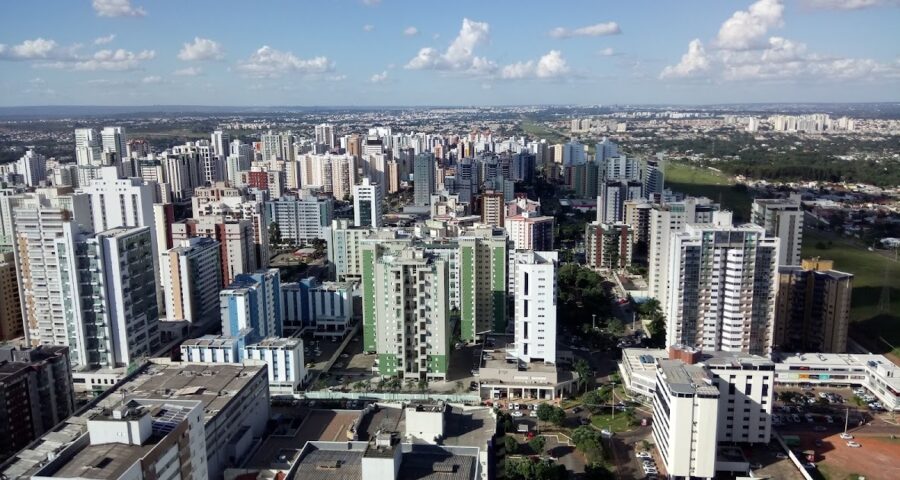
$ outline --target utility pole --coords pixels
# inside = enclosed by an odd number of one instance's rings
[[[592,314],[592,329],[595,330],[597,329],[596,324],[596,314]]]
[[[845,412],[845,426],[844,433],[847,433],[849,418],[849,407],[848,407]]]

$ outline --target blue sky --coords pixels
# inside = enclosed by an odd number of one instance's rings
[[[160,104],[239,105],[455,105],[884,101],[900,101],[900,2],[896,0],[809,0],[533,1],[331,0],[327,1],[229,0],[31,0],[4,2],[0,30],[0,105],[137,105]]]

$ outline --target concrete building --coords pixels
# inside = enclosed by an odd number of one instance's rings
[[[370,235],[372,230],[368,228],[353,227],[349,221],[344,219],[332,220],[331,228],[327,237],[327,250],[328,260],[334,265],[335,277],[338,281],[356,280],[362,277],[362,267],[359,247],[362,240]]]
[[[0,253],[0,340],[7,341],[20,337],[24,335],[22,311],[19,293],[18,278],[16,271],[14,256],[12,252]]]
[[[503,226],[506,206],[505,199],[503,192],[493,191],[487,191],[481,194],[481,219],[482,223],[493,226]]]
[[[281,296],[280,275],[278,269],[268,269],[249,274],[239,274],[230,285],[219,293],[222,328],[223,335],[236,337],[246,334],[248,343],[253,343],[270,336],[281,337],[283,333],[283,322],[281,316]]]
[[[282,239],[301,244],[316,240],[325,240],[327,227],[332,224],[334,203],[331,198],[318,197],[307,194],[302,194],[298,196],[284,196],[274,201],[266,201],[266,221],[267,225],[274,223],[278,225]]]
[[[50,471],[45,470],[63,462],[49,462],[52,458],[68,460],[78,456],[60,454],[72,447],[76,452],[90,444],[89,421],[99,413],[114,410],[133,401],[142,404],[173,405],[172,415],[178,412],[176,406],[197,403],[200,423],[191,424],[187,438],[179,423],[173,431],[176,438],[185,438],[179,445],[192,450],[189,455],[172,455],[168,449],[162,457],[153,455],[146,458],[178,458],[184,473],[183,478],[196,478],[187,469],[189,464],[201,472],[204,459],[207,472],[198,478],[222,478],[227,467],[240,465],[248,457],[257,441],[265,434],[270,405],[265,364],[200,364],[173,362],[163,359],[152,359],[109,393],[92,402],[82,414],[71,417],[23,451],[14,456],[1,472],[9,478],[29,478],[41,472],[50,477]],[[92,478],[82,470],[86,463],[72,461],[65,465],[79,469],[61,476],[68,478]],[[113,455],[110,462],[103,462],[103,469],[122,469],[122,459],[135,458],[131,455]],[[141,476],[136,473],[125,478],[170,478],[166,477]],[[101,452],[118,449],[116,444],[107,444]],[[99,477],[124,478],[119,473]],[[199,436],[205,437],[205,449],[199,442]],[[195,432],[201,433],[195,439],[189,435]],[[157,474],[169,471],[162,468]],[[156,445],[168,443],[160,440]],[[92,457],[101,460],[96,453]],[[156,465],[155,461],[146,465]]]
[[[607,269],[618,270],[623,269],[631,265],[633,250],[633,231],[629,225],[623,224],[605,224],[597,222],[592,222],[585,227],[585,247],[587,266],[596,269]]]
[[[336,146],[334,127],[332,124],[327,124],[323,123],[315,126],[315,140],[316,144],[327,145],[329,149]]]
[[[656,391],[653,400],[653,417],[652,426],[654,442],[669,475],[676,478],[714,478],[716,473],[717,436],[719,417],[711,413],[718,410],[720,393],[708,371],[699,365],[687,364],[679,360],[657,360],[657,372]]]
[[[645,253],[648,253],[650,234],[650,215],[653,208],[652,204],[641,199],[625,201],[623,205],[624,211],[624,223],[630,227],[633,232],[631,236],[632,243],[636,245],[641,244]]]
[[[642,173],[643,192],[645,197],[649,197],[653,194],[662,194],[664,187],[664,161],[660,158],[655,159],[650,159],[646,160]]]
[[[189,219],[171,223],[172,241],[176,244],[194,237],[205,237],[219,242],[223,284],[230,284],[237,275],[256,271],[260,266],[257,261],[257,250],[254,243],[254,224],[249,220],[226,220],[220,216],[211,216],[198,219]]]
[[[515,284],[512,290],[514,301],[514,324],[516,353],[519,360],[526,363],[537,362],[556,364],[557,309],[556,272],[558,260],[558,252],[528,251],[516,251],[513,257]]]
[[[554,235],[555,221],[554,217],[537,214],[530,212],[523,212],[518,215],[508,216],[504,219],[504,225],[515,250],[523,250],[549,251],[554,249]]]
[[[462,231],[456,241],[458,248],[457,262],[459,283],[458,281],[461,340],[468,342],[475,341],[477,335],[486,332],[505,332],[507,319],[507,263],[508,259],[507,246],[507,237],[501,229],[486,227],[474,227]]]
[[[363,177],[362,183],[353,187],[354,209],[354,226],[359,227],[367,227],[380,228],[382,223],[383,184],[371,183],[368,177]]]
[[[680,344],[709,351],[745,352],[755,354],[768,354],[772,348],[775,308],[775,297],[778,286],[777,263],[779,246],[777,239],[766,236],[764,230],[756,225],[730,226],[691,224],[671,239],[669,259],[669,283],[671,290],[666,307],[667,319],[667,345]]]
[[[311,331],[315,337],[330,337],[340,339],[349,333],[354,323],[353,298],[356,284],[349,282],[329,282],[319,283],[313,276],[299,282],[282,284],[282,295],[281,306],[285,332]]]
[[[431,195],[436,191],[435,170],[435,162],[434,155],[430,153],[420,153],[415,156],[413,173],[414,179],[414,205],[419,206],[429,206]]]
[[[380,375],[423,380],[444,380],[447,374],[450,350],[449,293],[449,273],[448,262],[428,253],[422,248],[405,248],[398,251],[390,251],[375,243],[361,246],[363,298],[363,350],[378,353],[377,365]]]
[[[211,238],[197,237],[181,241],[179,245],[165,252],[162,264],[162,278],[165,296],[166,316],[169,321],[185,321],[198,328],[202,328],[219,320],[219,292],[223,287],[220,251],[220,244]]]
[[[13,164],[13,171],[22,177],[22,183],[29,187],[36,187],[47,180],[47,158],[31,149],[29,149],[17,162]]]
[[[207,335],[202,337],[186,340],[180,347],[183,361],[194,363],[244,363],[248,364],[263,363],[267,366],[269,392],[273,395],[293,395],[306,380],[308,373],[304,363],[303,342],[300,338],[287,338],[269,337],[254,343],[247,343],[245,337]]]
[[[777,296],[773,346],[777,349],[787,351],[846,353],[850,313],[853,275],[833,270],[833,261],[815,259],[804,259],[801,266],[780,266],[778,270],[779,286]]]
[[[42,346],[34,348],[18,348],[14,346],[0,346],[0,462],[4,461],[71,415],[75,409],[73,382],[67,346]]]
[[[82,128],[74,130],[75,140],[75,156],[76,164],[80,166],[99,166],[101,163],[101,140],[97,131],[92,128]]]
[[[779,242],[779,254],[778,265],[790,265],[795,266],[800,264],[801,258],[802,238],[804,215],[801,205],[801,196],[793,193],[788,199],[755,199],[752,205],[751,216],[751,222],[764,228],[768,236],[777,238]]]

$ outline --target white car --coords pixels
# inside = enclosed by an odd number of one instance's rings
[[[610,430],[606,429],[602,429],[600,433],[601,433],[602,436],[611,437],[613,436],[613,434]]]
[[[853,441],[849,441],[848,443],[847,441],[847,446],[853,448],[860,448],[861,446],[861,444],[857,442]]]
[[[637,458],[648,458],[646,459],[652,458],[652,456],[649,452],[643,451],[639,452],[637,452],[636,455]]]
[[[523,417],[524,415],[522,412],[518,411],[513,411],[511,414],[512,417]]]
[[[535,418],[538,416],[536,411],[532,410],[529,414],[530,417]]]
[[[853,435],[845,432],[840,434],[840,438],[844,440],[851,440],[855,437]]]

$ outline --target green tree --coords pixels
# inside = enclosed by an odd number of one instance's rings
[[[553,406],[546,403],[542,403],[538,406],[537,411],[537,418],[542,421],[550,421],[553,413]]]
[[[589,364],[583,359],[579,359],[574,365],[574,369],[578,376],[577,387],[579,391],[583,391],[587,390],[592,382],[592,371]]]
[[[279,247],[282,245],[282,236],[281,231],[279,225],[275,222],[271,222],[269,226],[268,232],[269,236],[269,243],[274,246]]]
[[[546,444],[546,441],[544,437],[540,435],[538,435],[528,442],[528,444],[532,451],[536,454],[542,454],[544,448]]]
[[[564,410],[560,407],[553,407],[552,412],[550,417],[550,421],[554,424],[558,426],[563,426],[565,422],[566,418],[566,414]]]
[[[623,322],[617,317],[614,317],[609,320],[607,328],[609,332],[617,336],[622,335],[625,331]]]
[[[506,435],[503,440],[504,450],[507,455],[512,455],[516,453],[518,449],[518,442],[514,437],[510,435]]]

